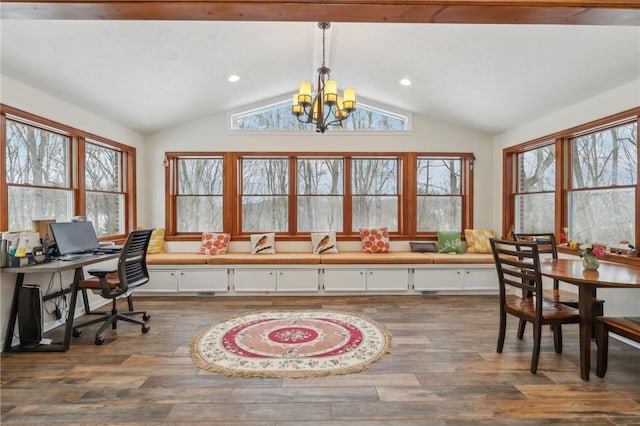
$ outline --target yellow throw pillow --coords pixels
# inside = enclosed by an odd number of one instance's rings
[[[493,230],[469,229],[465,229],[464,232],[467,245],[467,252],[472,253],[490,253],[491,249],[489,241],[490,238],[494,237],[494,233]]]
[[[164,253],[165,229],[163,228],[156,228],[152,233],[151,237],[147,251],[147,254],[157,254]]]

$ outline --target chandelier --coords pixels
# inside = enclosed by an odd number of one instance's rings
[[[308,124],[312,123],[316,125],[316,132],[324,133],[329,126],[342,127],[342,123],[356,109],[355,90],[351,88],[345,89],[342,97],[338,97],[337,81],[330,79],[330,69],[325,66],[325,31],[330,27],[330,23],[321,22],[317,25],[322,31],[322,65],[318,70],[318,76],[315,96],[312,101],[311,83],[307,82],[300,83],[299,92],[293,95],[292,112],[301,123]]]

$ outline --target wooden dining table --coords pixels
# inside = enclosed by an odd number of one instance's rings
[[[585,270],[580,259],[542,259],[541,266],[541,275],[578,286],[579,324],[580,359],[580,375],[583,380],[589,380],[591,361],[592,317],[592,308],[597,288],[636,288],[640,291],[640,268],[628,265],[609,262],[601,262],[598,270]]]

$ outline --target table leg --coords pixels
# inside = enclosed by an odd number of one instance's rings
[[[580,317],[579,330],[580,354],[580,375],[583,380],[588,381],[589,379],[591,355],[592,323],[592,310],[593,302],[595,298],[596,290],[594,286],[581,285],[579,288],[579,313]]]
[[[62,346],[62,351],[68,350],[72,336],[73,324],[75,314],[78,291],[79,281],[83,279],[84,275],[81,267],[75,269],[74,274],[73,282],[71,286],[71,298],[69,306],[68,314],[65,327],[65,331],[64,338]]]
[[[4,342],[3,351],[8,352],[12,347],[13,343],[14,331],[16,323],[18,312],[19,298],[20,288],[22,287],[24,280],[24,273],[18,273],[16,279],[14,291],[7,329],[4,338],[5,338]]]

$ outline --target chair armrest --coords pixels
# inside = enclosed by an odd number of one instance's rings
[[[117,269],[92,269],[87,271],[90,275],[97,277],[107,277],[105,276],[111,273],[117,272]]]

